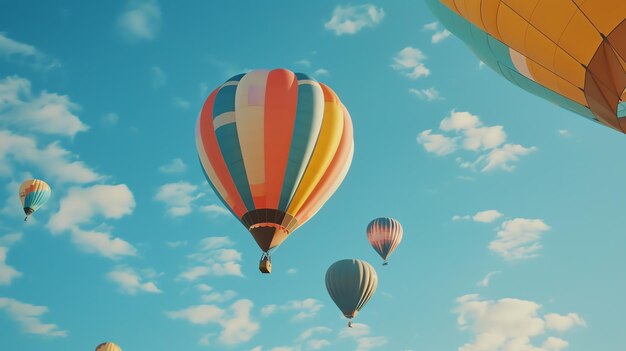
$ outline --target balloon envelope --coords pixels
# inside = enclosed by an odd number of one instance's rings
[[[19,189],[19,195],[25,214],[28,216],[37,210],[47,202],[51,195],[51,189],[47,183],[41,180],[35,179],[29,179],[22,183]]]
[[[370,264],[364,261],[356,259],[345,259],[333,263],[327,270],[325,279],[327,290],[332,299],[346,318],[353,319],[361,309],[370,299],[376,290],[378,281],[376,272]]]
[[[96,347],[95,351],[122,351],[122,349],[117,345],[111,342],[106,342],[101,344]]]
[[[354,145],[351,120],[348,112],[334,92],[327,86],[304,74],[281,69],[271,70],[258,70],[232,77],[210,94],[201,110],[196,129],[196,143],[199,157],[207,180],[226,207],[250,231],[260,248],[265,252],[279,245],[292,232],[314,215],[335,191],[344,178],[351,163]]]
[[[367,234],[368,240],[377,253],[386,261],[389,256],[396,248],[401,241],[403,236],[403,230],[400,222],[392,218],[384,217],[377,218],[370,222],[366,230]]]
[[[427,0],[432,10],[445,27],[466,43],[482,62],[514,84],[532,93],[594,121],[622,132],[626,131],[626,0],[595,0],[591,1],[547,0],[520,1],[504,0]]]

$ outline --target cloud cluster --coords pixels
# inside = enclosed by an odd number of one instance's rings
[[[173,319],[183,319],[193,324],[202,325],[206,325],[215,324],[221,326],[222,329],[219,334],[218,340],[221,344],[228,345],[234,345],[243,343],[248,341],[257,333],[260,328],[259,324],[250,318],[250,313],[253,306],[253,302],[247,299],[239,299],[226,309],[221,308],[215,305],[200,305],[192,306],[182,310],[167,312],[167,316]]]
[[[113,238],[110,232],[105,229],[84,229],[84,225],[89,225],[93,223],[94,218],[102,217],[106,219],[118,219],[133,212],[136,204],[133,195],[125,184],[117,185],[96,185],[84,188],[76,187],[70,188],[67,195],[60,202],[60,210],[52,215],[47,225],[50,230],[55,234],[69,231],[75,244],[84,251],[95,253],[108,258],[115,259],[125,256],[131,256],[136,254],[136,249],[128,242],[120,238]]]
[[[183,160],[179,158],[175,158],[170,161],[170,162],[159,167],[159,171],[163,173],[166,173],[170,174],[175,173],[184,173],[187,167]]]
[[[551,228],[540,219],[515,218],[502,223],[495,239],[489,245],[489,249],[508,260],[515,260],[532,258],[538,255],[537,251],[542,247],[539,241],[544,233]]]
[[[427,58],[420,49],[408,46],[404,48],[395,55],[391,67],[395,70],[403,72],[405,76],[413,80],[430,75],[430,71],[423,62]]]
[[[431,42],[435,44],[440,42],[444,40],[452,34],[446,29],[439,30],[439,22],[431,22],[433,23],[426,24],[423,28],[428,31],[434,32],[431,37]]]
[[[235,249],[231,248],[234,244],[228,237],[208,237],[200,241],[200,249],[187,257],[195,264],[179,275],[179,279],[181,279],[192,282],[204,276],[234,276],[243,277],[240,263],[242,256],[240,252]]]
[[[531,301],[509,298],[504,298],[496,301],[492,300],[483,300],[475,294],[458,297],[455,312],[458,316],[457,322],[461,329],[470,331],[474,337],[472,341],[460,347],[458,351],[490,351],[509,350],[558,351],[568,346],[568,341],[552,336],[545,338],[541,344],[536,347],[534,339],[552,331],[564,332],[576,326],[585,326],[585,322],[576,312],[564,316],[552,313],[544,316],[540,315],[541,305]]]
[[[19,324],[24,333],[41,335],[51,337],[64,337],[68,335],[67,331],[61,330],[59,328],[56,324],[44,323],[40,319],[44,314],[48,312],[48,308],[44,306],[38,306],[26,303],[10,298],[0,297],[0,310],[3,310],[8,316]]]
[[[462,150],[479,155],[474,161],[466,161],[461,157],[456,158],[461,167],[486,172],[496,170],[511,171],[516,167],[513,163],[518,161],[520,157],[536,151],[536,147],[527,147],[517,144],[506,143],[507,137],[502,126],[486,126],[480,121],[479,117],[468,112],[459,112],[452,110],[450,115],[441,121],[439,127],[445,134],[434,133],[432,129],[425,130],[418,134],[417,142],[423,146],[427,152],[433,153],[439,156],[444,156]]]
[[[337,36],[348,34],[355,34],[365,27],[373,27],[380,23],[386,14],[383,9],[370,4],[364,4],[366,5],[348,6],[338,6],[334,9],[332,18],[327,22],[325,24],[325,28],[328,30],[334,31]]]
[[[292,318],[293,321],[299,321],[311,318],[316,317],[323,306],[320,301],[312,298],[307,298],[303,300],[293,300],[281,305],[272,304],[264,306],[261,311],[262,316],[268,316],[280,311],[291,312],[295,312]]]

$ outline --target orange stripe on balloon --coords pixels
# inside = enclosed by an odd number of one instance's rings
[[[298,98],[298,82],[293,72],[283,69],[271,70],[267,79],[265,101],[265,126],[264,130],[265,152],[265,168],[266,204],[267,208],[278,208],[293,134]]]
[[[199,127],[202,141],[205,152],[215,172],[227,193],[224,199],[232,209],[240,218],[248,211],[241,198],[234,183],[223,157],[216,136],[213,123],[213,106],[217,93],[220,87],[212,92],[205,102],[201,111]]]
[[[321,205],[331,196],[334,191],[333,186],[338,182],[340,182],[344,179],[339,179],[342,172],[345,168],[347,163],[351,163],[350,154],[350,150],[353,144],[353,128],[350,116],[346,108],[342,105],[344,124],[344,128],[340,142],[336,152],[330,164],[322,178],[306,201],[303,206],[295,217],[300,221],[303,222],[310,218]]]

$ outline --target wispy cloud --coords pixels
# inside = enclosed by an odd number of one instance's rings
[[[159,171],[163,173],[170,173],[168,174],[177,173],[184,173],[187,167],[183,160],[179,158],[175,158],[170,161],[170,162],[163,165],[159,167]]]
[[[507,136],[502,126],[485,126],[476,115],[466,112],[458,112],[453,110],[450,115],[442,120],[439,126],[443,134],[433,133],[432,129],[425,130],[418,135],[417,139],[418,143],[424,146],[425,150],[440,156],[451,154],[459,150],[469,151],[479,155],[474,161],[466,161],[461,157],[457,157],[457,161],[461,167],[474,170],[479,169],[482,173],[495,170],[512,171],[515,167],[514,163],[518,161],[520,157],[537,150],[534,146],[528,148],[518,144],[506,143]]]
[[[106,227],[87,230],[83,226],[92,224],[94,218],[101,217],[108,219],[118,219],[132,213],[135,207],[135,202],[132,192],[124,183],[117,185],[96,185],[85,188],[74,187],[69,189],[68,194],[60,202],[60,208],[58,212],[52,215],[47,225],[54,234],[70,231],[73,242],[83,251],[95,253],[108,258],[115,259],[136,254],[136,250],[131,244],[120,238],[114,238]]]
[[[167,214],[171,217],[179,217],[189,215],[192,211],[192,205],[197,199],[201,198],[204,194],[198,192],[198,187],[188,182],[180,181],[182,182],[171,183],[165,184],[159,187],[155,196],[156,200],[163,203],[167,206]]]
[[[40,69],[47,70],[60,67],[61,65],[59,61],[50,57],[39,50],[34,46],[29,44],[23,43],[11,38],[5,32],[0,32],[0,57],[3,57],[9,60],[15,60],[20,63],[24,63],[36,69]]]
[[[431,42],[434,43],[438,43],[444,40],[452,34],[446,29],[439,30],[439,24],[438,22],[434,22],[432,23],[426,24],[423,28],[428,31],[434,32],[431,37]]]
[[[371,330],[369,326],[365,324],[359,323],[354,323],[352,328],[347,328],[340,331],[339,336],[342,338],[351,338],[355,340],[357,344],[356,351],[367,351],[373,348],[377,348],[386,345],[388,341],[387,337],[383,336],[371,336]]]
[[[23,275],[13,267],[6,263],[7,255],[8,251],[9,251],[8,247],[0,246],[0,285],[10,285],[14,278],[18,278]]]
[[[499,218],[503,216],[504,215],[497,210],[484,210],[486,211],[481,211],[476,213],[472,218],[474,221],[479,222],[486,223],[490,223]]]
[[[152,0],[132,0],[127,3],[125,11],[119,17],[117,21],[118,31],[128,40],[132,42],[143,40],[152,40],[156,38],[161,22],[161,10],[157,2]]]
[[[482,280],[477,283],[478,286],[483,287],[488,287],[490,283],[491,279],[494,275],[502,273],[499,271],[494,271],[486,274],[486,275]]]
[[[167,81],[167,75],[160,67],[156,66],[153,66],[149,68],[152,76],[152,86],[154,89],[158,89],[163,87],[166,85]]]
[[[482,300],[479,295],[471,294],[457,298],[457,306],[454,311],[458,315],[457,322],[461,330],[469,330],[474,336],[473,340],[459,347],[459,351],[488,351],[511,350],[558,351],[567,346],[568,342],[562,339],[550,336],[542,340],[536,340],[553,330],[564,332],[575,326],[584,326],[585,322],[581,317],[574,313],[563,316],[556,314],[540,315],[542,306],[532,301],[510,298],[505,298],[498,300]]]
[[[391,67],[395,70],[403,72],[408,78],[415,80],[421,77],[425,77],[430,75],[430,71],[423,62],[427,58],[420,49],[411,47],[410,46],[403,49],[394,56]]]
[[[26,303],[10,298],[0,297],[0,310],[3,310],[9,317],[20,325],[23,333],[41,335],[51,337],[64,337],[68,335],[68,331],[60,330],[56,324],[44,323],[41,321],[41,317],[48,312],[48,308],[45,306],[39,306]]]
[[[370,4],[364,4],[366,5],[349,6],[351,5],[343,6],[340,5],[334,8],[332,19],[325,23],[325,28],[328,30],[334,31],[337,36],[346,34],[350,35],[358,33],[362,29],[366,27],[373,27],[380,23],[386,14],[383,9]]]
[[[235,345],[247,342],[258,332],[260,328],[259,324],[252,319],[250,313],[253,306],[253,302],[247,299],[240,299],[233,303],[229,308],[223,309],[215,305],[201,305],[191,306],[185,309],[165,313],[169,318],[186,320],[190,323],[200,325],[206,325],[215,324],[223,327],[218,337],[219,343],[226,345]]]
[[[430,101],[443,100],[443,99],[440,95],[440,93],[433,87],[429,87],[431,88],[423,89],[419,89],[411,88],[410,87],[409,92],[415,95],[419,98],[423,100]]]
[[[292,318],[293,321],[299,321],[311,318],[316,317],[323,306],[320,301],[312,298],[308,298],[303,300],[294,300],[290,301],[285,304],[281,305],[270,304],[263,307],[261,311],[262,315],[267,316],[271,315],[279,311],[295,312]]]
[[[156,283],[152,281],[145,281],[145,275],[152,276],[155,274],[141,274],[131,267],[127,266],[119,266],[105,275],[108,279],[118,285],[121,292],[131,295],[135,295],[137,292],[158,293],[162,292],[156,285]]]
[[[190,108],[191,104],[190,102],[180,97],[173,97],[172,100],[174,106],[182,110],[186,110]]]

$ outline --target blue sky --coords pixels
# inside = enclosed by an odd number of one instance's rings
[[[178,2],[134,1],[106,3],[21,1],[3,4],[0,22],[0,348],[25,351],[88,350],[105,340],[113,340],[125,350],[238,350],[249,351],[344,350],[499,350],[506,346],[508,351],[621,350],[626,343],[623,331],[626,249],[623,226],[623,176],[626,170],[620,151],[626,147],[626,137],[520,90],[481,64],[460,41],[447,33],[422,2],[400,1],[391,3],[297,2]],[[269,276],[258,273],[259,249],[244,228],[226,212],[205,181],[196,158],[193,130],[198,111],[209,92],[230,76],[252,69],[280,67],[308,73],[333,88],[350,112],[355,128],[355,157],[345,182],[317,215],[288,239],[273,256],[274,272]],[[379,275],[378,290],[350,330],[324,289],[325,268],[342,258],[363,258],[374,265]],[[371,219],[382,216],[396,217],[404,225],[404,239],[386,267],[366,241],[365,228]],[[47,180],[54,191],[51,200],[25,225],[17,194],[18,183],[31,176]]]

